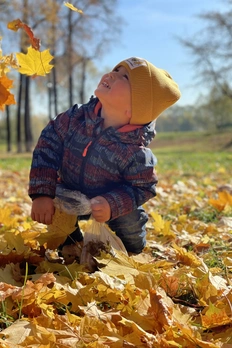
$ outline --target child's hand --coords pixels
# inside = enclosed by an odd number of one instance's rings
[[[44,196],[36,198],[32,203],[31,216],[31,218],[35,221],[36,221],[40,223],[46,224],[48,225],[52,223],[52,218],[55,212],[55,208],[54,206],[53,199],[49,197]]]
[[[90,200],[91,203],[92,215],[96,221],[101,222],[105,222],[109,220],[111,216],[111,210],[110,206],[108,202],[105,198],[101,196],[97,196]]]

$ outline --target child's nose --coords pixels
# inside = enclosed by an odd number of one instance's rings
[[[111,78],[114,78],[115,77],[115,73],[116,72],[112,71],[107,75]]]

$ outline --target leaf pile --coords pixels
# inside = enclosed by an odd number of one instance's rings
[[[144,205],[150,216],[147,228],[147,246],[142,254],[130,257],[117,251],[115,257],[103,250],[95,259],[98,269],[91,273],[87,266],[80,265],[75,259],[70,263],[49,262],[46,256],[44,239],[47,231],[46,226],[30,221],[30,201],[27,195],[28,172],[0,171],[0,241],[1,245],[0,264],[0,294],[1,298],[0,333],[0,343],[1,347],[112,347],[177,347],[196,348],[232,347],[232,252],[231,248],[232,234],[232,184],[230,175],[222,167],[218,172],[206,177],[199,175],[182,177],[182,181],[174,181],[174,173],[168,173],[159,184],[157,197]],[[84,221],[81,229],[85,230],[86,223]]]

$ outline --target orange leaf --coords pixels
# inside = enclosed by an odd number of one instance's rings
[[[227,205],[232,206],[232,195],[230,195],[227,191],[223,191],[218,193],[218,199],[212,199],[214,198],[209,199],[209,204],[213,205],[218,211],[223,211]]]
[[[4,111],[5,105],[9,105],[16,104],[14,97],[14,95],[9,92],[9,89],[12,88],[13,80],[7,79],[9,78],[5,76],[1,76],[3,77],[0,77],[0,110]]]
[[[2,83],[2,81],[1,83],[2,78],[0,78],[0,108],[4,105],[7,100],[10,93],[8,91]]]
[[[163,289],[156,290],[151,288],[150,293],[150,298],[151,306],[148,310],[148,314],[152,315],[154,319],[154,325],[156,328],[158,332],[162,332],[164,325],[171,326],[173,321],[172,317],[173,311],[173,305],[172,301],[168,298]]]
[[[224,308],[220,309],[216,307],[215,307],[210,301],[209,306],[205,314],[201,316],[202,323],[203,327],[207,328],[207,329],[224,325],[231,324],[231,320],[227,315]]]
[[[23,29],[28,36],[31,44],[32,46],[35,50],[39,50],[40,48],[40,40],[34,36],[34,34],[32,30],[28,25],[24,23],[19,19],[15,20],[14,20],[8,23],[7,28],[14,31],[18,31],[19,28]]]
[[[17,30],[21,28],[23,23],[22,22],[20,19],[15,19],[17,20],[14,20],[8,23],[7,28],[14,31],[19,31]]]

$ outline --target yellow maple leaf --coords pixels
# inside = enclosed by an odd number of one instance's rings
[[[155,212],[151,212],[151,215],[154,220],[153,225],[155,229],[156,232],[161,232],[163,230],[164,226],[164,219],[163,221],[162,216]]]
[[[214,198],[209,199],[209,204],[213,205],[218,211],[222,211],[228,206],[232,206],[232,195],[230,195],[227,191],[223,191],[218,193],[218,199],[212,199]]]
[[[64,5],[72,10],[81,14],[83,14],[83,11],[75,7],[75,6],[68,2],[64,2]]]
[[[173,246],[173,247],[175,250],[177,255],[176,256],[179,261],[184,264],[190,266],[194,267],[201,266],[202,264],[201,260],[192,252],[190,252],[174,243]]]
[[[47,248],[52,249],[54,249],[64,242],[68,235],[70,235],[75,229],[76,219],[76,215],[70,215],[57,209],[56,208],[54,216],[53,217],[52,224],[48,225],[46,233],[41,233],[39,237],[36,238],[38,242],[42,245],[47,242]]]
[[[11,228],[16,226],[17,225],[17,221],[16,221],[15,217],[12,216],[12,212],[10,208],[8,207],[2,207],[0,210],[0,227],[4,227]]]
[[[225,309],[222,308],[220,309],[215,306],[210,302],[209,301],[209,306],[205,314],[201,314],[201,318],[203,327],[207,328],[207,329],[224,325],[231,324],[231,318],[228,317],[226,313]]]
[[[24,74],[30,76],[44,76],[49,73],[53,67],[54,66],[49,64],[53,57],[50,53],[48,49],[42,52],[38,51],[29,46],[27,54],[21,53],[16,53],[16,56],[20,67],[19,67],[18,71],[22,74]]]

